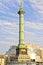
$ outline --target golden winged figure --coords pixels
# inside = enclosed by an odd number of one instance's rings
[[[20,5],[21,9],[23,6],[23,2],[21,0]]]

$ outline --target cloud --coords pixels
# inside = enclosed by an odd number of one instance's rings
[[[17,34],[18,33],[18,29],[17,28],[19,27],[17,23],[5,21],[0,21],[0,25],[6,33],[13,34]]]
[[[0,2],[8,2],[6,3],[17,2],[19,5],[22,0],[14,0],[16,1],[12,0],[0,0]]]
[[[20,6],[20,2],[23,2],[23,0],[16,0],[16,3],[17,1]]]
[[[8,21],[10,22],[3,20],[5,21],[0,20],[0,42],[1,44],[6,46],[7,43],[7,49],[8,47],[8,46],[15,45],[17,45],[19,42],[19,24],[16,22],[12,22]],[[30,30],[26,30],[25,28],[25,43],[27,44],[32,43],[30,44],[38,45],[42,47],[43,47],[42,45],[43,43],[43,35],[42,37],[43,33],[43,25],[42,23],[33,22],[27,21],[25,21],[25,27],[28,28],[26,29],[31,28],[31,31]],[[41,35],[37,35],[39,34],[37,33],[33,31],[32,32],[33,28],[35,30],[39,30],[40,34]],[[42,32],[40,32],[41,30]],[[6,52],[5,50],[4,52]],[[16,21],[16,20],[15,19],[15,21]],[[41,34],[42,33],[42,36]],[[1,46],[1,45],[0,44],[0,46]],[[4,46],[4,48],[5,48],[5,47]]]
[[[0,24],[1,28],[3,28],[3,29],[6,33],[13,34],[18,34],[19,32],[19,26],[17,22],[13,22],[3,21],[1,19]],[[43,31],[43,24],[41,23],[33,22],[25,21],[25,28],[27,28],[27,29],[30,28],[32,29],[30,30],[34,29],[32,30]],[[24,30],[28,31],[26,29]]]
[[[12,0],[0,0],[0,2],[10,2]]]
[[[20,5],[20,0],[16,0],[14,1],[14,0],[0,0],[0,44],[2,44],[2,47],[4,45],[6,46],[6,43],[9,47],[10,45],[17,45],[19,43],[19,24],[18,24],[18,18],[17,17],[18,17],[17,13],[14,13],[17,12]],[[43,44],[43,23],[41,22],[41,20],[43,20],[43,0],[40,1],[40,0],[30,0],[29,4],[27,4],[27,2],[26,2],[27,0],[21,0],[24,1],[24,5],[27,11],[28,10],[27,13],[29,14],[29,16],[26,15],[26,18],[28,18],[30,16],[30,20],[32,16],[32,21],[25,21],[25,43],[31,43],[31,44],[40,45],[42,47],[42,44]],[[37,18],[37,20],[40,20],[40,22],[39,21],[38,22],[35,22],[35,20],[33,21],[33,18],[36,19],[36,18],[34,18],[35,16],[36,15]],[[38,13],[41,13],[41,14],[36,14],[35,12],[37,11]],[[38,17],[38,15],[40,16]],[[16,4],[16,3],[18,3]],[[33,7],[31,8],[31,7]],[[32,9],[32,8],[34,8]],[[29,9],[31,9],[29,10]],[[34,9],[34,11],[33,10]],[[30,11],[30,10],[32,10]],[[30,12],[28,13],[28,12]],[[33,12],[31,13],[31,12]],[[35,14],[33,15],[33,14]],[[3,19],[5,19],[3,20]],[[1,47],[1,45],[0,46]],[[29,14],[30,13],[30,14]],[[31,14],[32,14],[32,15]],[[41,19],[41,20],[40,19]],[[5,48],[5,47],[4,47]],[[8,47],[7,48],[8,48]]]
[[[5,54],[6,50],[7,52],[10,47],[10,45],[8,44],[4,44],[0,42],[0,52],[1,56],[3,54]]]
[[[4,8],[9,10],[9,7],[5,5],[5,4],[0,2],[0,9]]]
[[[17,38],[14,36],[6,36],[4,40],[0,40],[0,43],[12,45],[13,44],[14,46],[16,42],[17,45],[18,43],[19,38]]]
[[[38,30],[43,30],[43,25],[40,21],[40,23],[36,22],[28,22],[30,21],[27,22],[26,20],[25,25],[26,26],[29,28],[35,29]]]
[[[18,7],[14,1],[15,0],[9,0],[11,1],[7,0],[1,0],[0,5],[0,13],[2,13],[8,15],[12,16],[13,15],[14,17],[15,11],[14,9],[18,8]],[[8,1],[10,2],[5,2]],[[13,10],[14,10],[14,11],[13,12]],[[9,14],[7,14],[7,13],[8,13]],[[16,15],[17,15],[17,14],[16,13]]]
[[[25,43],[30,43],[35,45],[39,45],[39,46],[43,47],[42,45],[43,43],[43,25],[40,21],[40,23],[36,22],[25,21]],[[40,46],[40,44],[41,44],[41,45]]]
[[[33,32],[31,32],[27,31],[29,32],[25,31],[25,43],[27,44],[31,43],[29,44],[37,45],[41,47],[43,47],[42,43],[43,45],[43,37],[42,36],[38,36],[37,33]]]
[[[30,0],[32,7],[40,13],[43,13],[43,0]]]
[[[18,15],[12,12],[11,12],[9,7],[11,5],[12,5],[12,8],[15,4],[16,7],[15,3],[10,4],[10,5],[8,6],[3,3],[0,3],[0,12],[7,15],[8,12],[8,16],[9,15],[13,16],[11,15],[15,16],[13,15],[17,16],[18,16]]]
[[[6,20],[15,21],[15,18],[17,21],[18,15],[16,12],[15,14],[15,8],[19,7],[15,4],[16,3],[12,1],[10,4],[10,2],[5,4],[4,2],[0,2],[0,19],[3,20],[1,19]],[[13,12],[13,10],[14,10],[14,11]]]
[[[0,25],[3,25],[14,26],[16,27],[17,26],[16,23],[12,22],[4,21],[0,20]]]

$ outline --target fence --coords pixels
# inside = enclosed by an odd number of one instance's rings
[[[9,63],[6,65],[43,65],[43,63],[35,63],[37,62],[33,63],[34,62],[30,63],[15,63],[11,62],[13,63]]]

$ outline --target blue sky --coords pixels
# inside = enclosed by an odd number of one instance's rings
[[[0,0],[0,54],[4,54],[9,48],[11,45],[17,45],[19,42],[19,17],[18,13],[17,13],[20,7],[20,0]],[[23,7],[25,11],[25,17],[24,15],[25,19],[25,33],[24,31],[25,35],[25,43],[29,44],[30,43],[36,45],[40,45],[38,46],[43,47],[43,0],[22,0],[24,4]]]

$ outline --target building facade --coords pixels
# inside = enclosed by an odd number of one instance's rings
[[[4,55],[0,55],[0,65],[5,65],[5,56]]]

